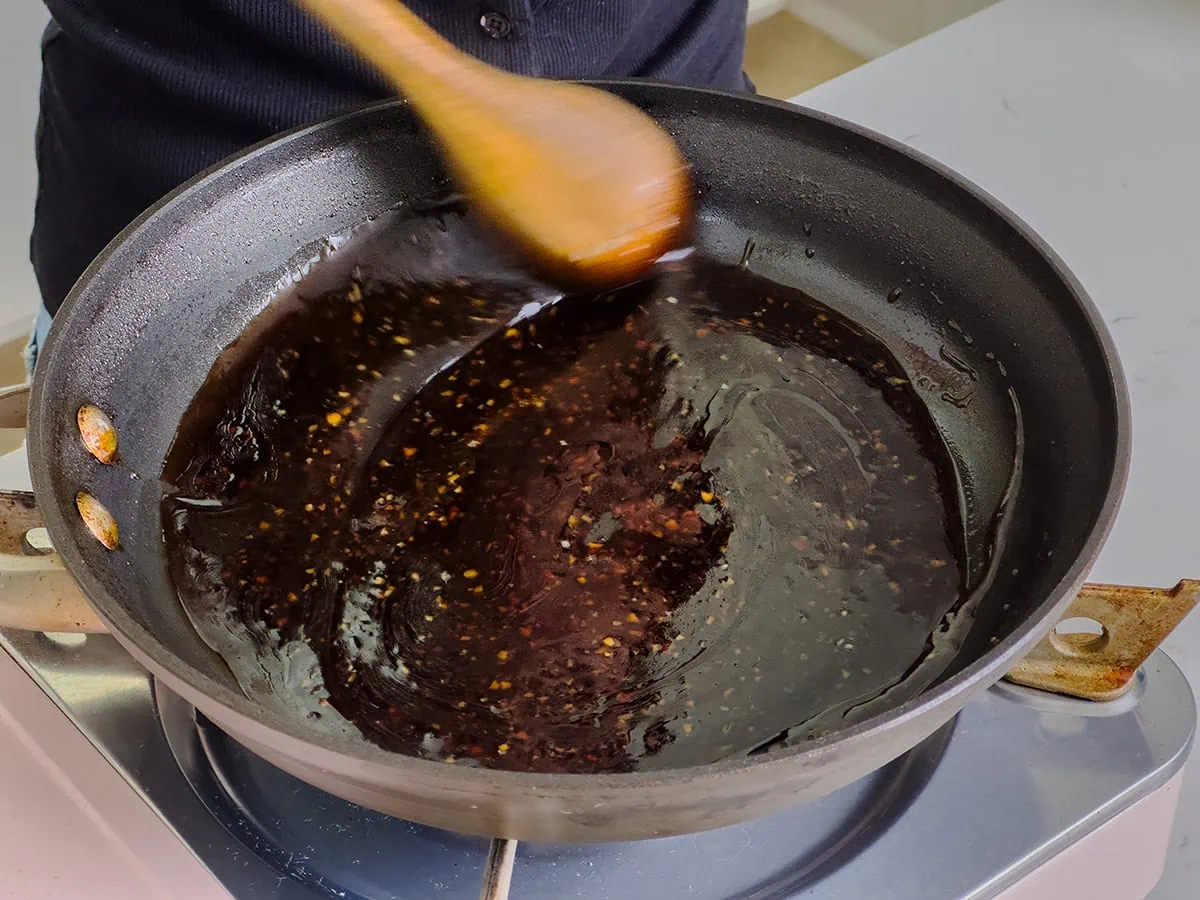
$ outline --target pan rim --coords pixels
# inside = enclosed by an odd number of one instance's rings
[[[873,142],[920,165],[985,207],[1046,262],[1053,274],[1067,288],[1099,348],[1113,390],[1114,460],[1105,495],[1079,554],[1041,604],[1003,640],[954,675],[903,704],[831,734],[763,756],[733,758],[697,766],[623,773],[556,774],[455,767],[454,776],[464,790],[501,784],[551,797],[589,788],[623,793],[716,778],[789,771],[834,754],[849,753],[884,733],[890,733],[942,705],[951,710],[937,724],[955,714],[969,695],[994,683],[1051,628],[1083,582],[1112,529],[1129,475],[1132,415],[1126,379],[1113,340],[1093,300],[1059,255],[1018,215],[985,190],[937,160],[897,140],[831,114],[783,101],[726,91],[634,79],[606,79],[581,82],[605,89],[655,90],[669,96],[718,96],[802,116]],[[204,702],[218,704],[241,730],[270,729],[280,754],[336,772],[365,776],[362,767],[396,776],[410,773],[418,781],[443,777],[448,772],[444,763],[385,751],[364,739],[349,747],[331,736],[305,731],[301,723],[262,707],[174,657],[150,632],[113,604],[74,546],[74,531],[60,511],[52,505],[42,507],[48,531],[71,573],[113,635],[143,666],[203,711]],[[265,152],[381,109],[408,105],[402,98],[368,104],[337,116],[267,138],[197,174],[154,204],[123,229],[84,271],[59,310],[58,319],[69,324],[81,295],[120,247],[208,179],[235,170]],[[31,395],[28,445],[35,448],[44,443],[42,412],[49,402],[45,387],[49,377],[35,377]],[[53,496],[50,460],[44,454],[32,453],[29,464],[36,496]],[[59,329],[53,329],[43,351],[52,371]]]

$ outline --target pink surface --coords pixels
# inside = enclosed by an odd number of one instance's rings
[[[228,894],[57,707],[8,655],[0,650],[0,897],[24,900],[164,900],[231,900]]]
[[[1092,832],[1086,839],[1076,843],[997,896],[996,900],[1069,900],[1084,898],[1088,900],[1142,900],[1147,897],[1162,875],[1183,777],[1182,770],[1166,784]]]

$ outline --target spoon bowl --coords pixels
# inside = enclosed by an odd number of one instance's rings
[[[692,213],[692,188],[688,168],[673,140],[649,117],[623,100],[596,88],[516,75],[493,68],[457,50],[410,10],[392,0],[301,0],[397,86],[433,132],[460,187],[469,195],[475,207],[557,281],[600,288],[634,281],[686,237]]]

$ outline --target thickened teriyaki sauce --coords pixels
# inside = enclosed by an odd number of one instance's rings
[[[167,465],[164,527],[170,567],[182,601],[203,637],[224,657],[249,696],[328,730],[364,737],[387,750],[468,765],[546,772],[628,771],[705,763],[823,734],[880,697],[904,700],[903,680],[925,657],[939,620],[965,598],[951,464],[924,407],[893,357],[875,339],[804,294],[695,256],[657,280],[603,296],[556,296],[506,269],[457,210],[378,220],[293,285],[219,362],[186,416]]]

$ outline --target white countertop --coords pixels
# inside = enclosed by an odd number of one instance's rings
[[[1007,0],[796,98],[796,102],[849,119],[907,143],[964,174],[1020,215],[1055,248],[1092,296],[1113,333],[1130,386],[1134,421],[1133,464],[1127,492],[1115,528],[1092,574],[1094,580],[1169,586],[1182,577],[1200,577],[1200,530],[1195,523],[1200,506],[1200,288],[1200,4],[1191,0]],[[1200,881],[1200,852],[1186,849],[1191,835],[1200,836],[1200,775],[1193,774],[1184,789],[1172,856],[1153,900],[1194,900]],[[1165,643],[1195,686],[1200,686],[1200,613],[1195,613]]]

